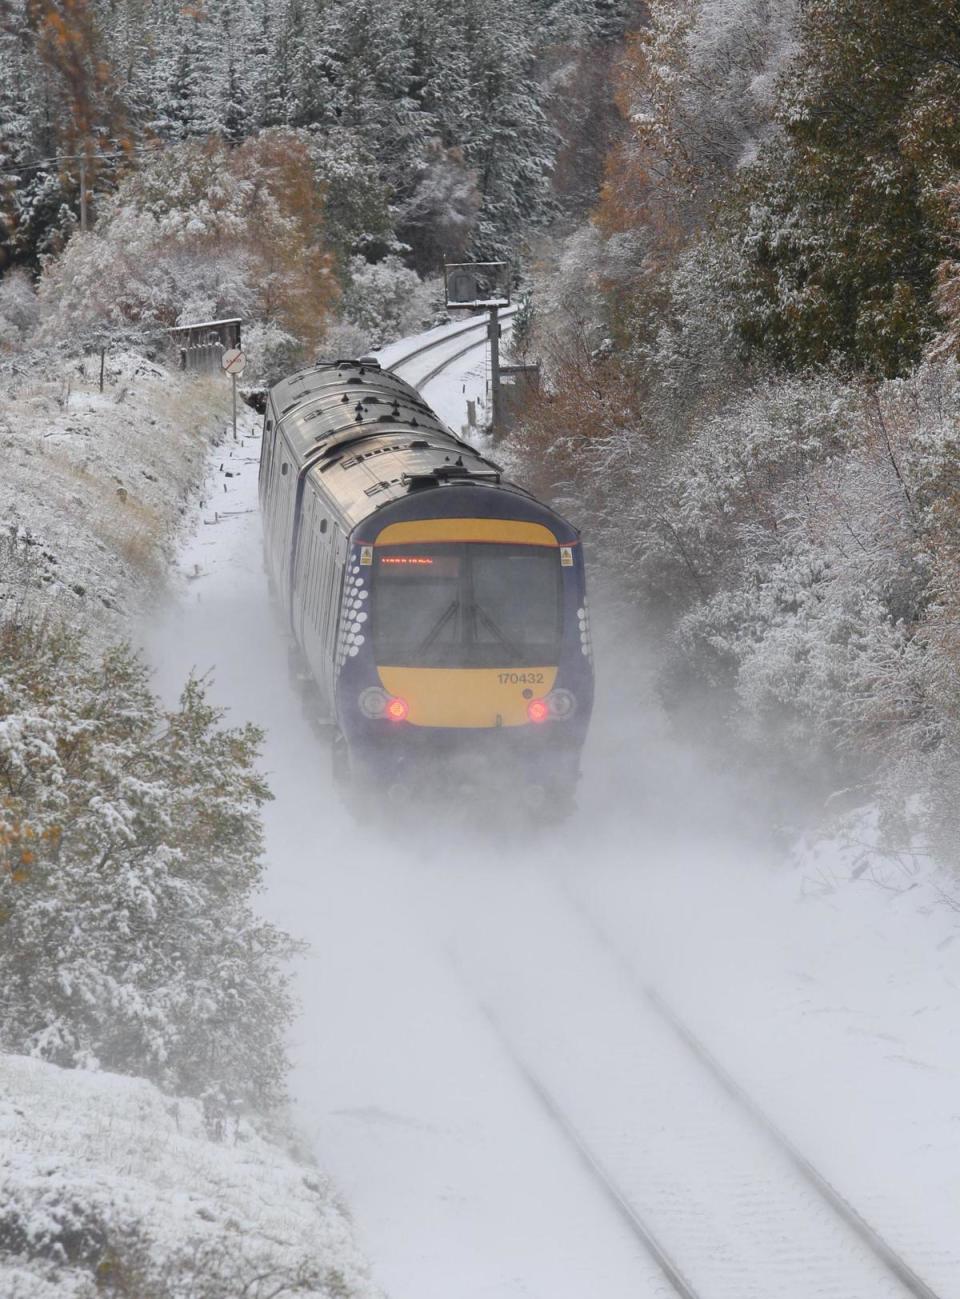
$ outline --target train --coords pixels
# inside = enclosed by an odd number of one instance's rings
[[[370,358],[318,362],[283,379],[269,390],[265,405],[259,476],[265,567],[282,616],[312,684],[316,719],[330,733],[335,777],[347,792],[379,791],[394,799],[490,790],[531,810],[572,805],[594,696],[593,654],[580,532],[550,507],[504,476],[503,469],[446,427],[413,386]]]

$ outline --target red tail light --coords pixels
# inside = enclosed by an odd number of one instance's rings
[[[542,699],[532,699],[527,706],[527,712],[529,720],[534,723],[543,723],[549,718],[550,710],[546,701]]]
[[[387,703],[385,709],[385,714],[388,719],[395,722],[400,722],[406,719],[409,711],[409,707],[406,701],[399,697],[393,697]]]

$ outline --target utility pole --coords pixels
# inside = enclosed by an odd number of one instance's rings
[[[491,412],[491,435],[495,441],[501,434],[501,403],[499,349],[500,331],[498,306],[494,305],[489,308],[489,317],[488,334],[490,346]]]
[[[86,232],[88,228],[87,199],[86,168],[86,160],[84,156],[80,157],[80,228],[81,232]]]

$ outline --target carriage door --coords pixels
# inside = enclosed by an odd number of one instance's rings
[[[312,615],[316,603],[318,579],[317,567],[316,502],[314,493],[307,484],[301,505],[295,564],[293,599],[293,624],[295,636],[307,659],[312,660],[311,641],[313,624]]]

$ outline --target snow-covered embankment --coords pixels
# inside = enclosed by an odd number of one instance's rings
[[[161,1299],[200,1294],[231,1299],[239,1295],[359,1296],[370,1294],[363,1262],[353,1242],[350,1228],[324,1177],[241,1120],[229,1120],[215,1140],[199,1103],[168,1097],[143,1080],[85,1071],[67,1071],[23,1057],[0,1056],[0,1171],[0,1290],[6,1299],[90,1299],[104,1292]]]
[[[346,1218],[317,1167],[287,1150],[288,1134],[216,1102],[180,1099],[142,1080],[98,1069],[95,1052],[73,1051],[73,1070],[18,1054],[16,1033],[31,1021],[30,1040],[39,1052],[61,1058],[65,1025],[38,990],[63,985],[53,999],[81,1014],[59,946],[38,942],[36,958],[45,962],[24,1003],[22,980],[0,979],[0,1114],[0,1294],[6,1299],[86,1299],[107,1290],[146,1299],[280,1295],[365,1296],[373,1293]],[[129,635],[161,597],[183,517],[193,521],[212,450],[226,434],[229,390],[219,377],[191,381],[131,352],[108,360],[104,393],[99,392],[99,357],[21,360],[0,374],[0,436],[6,466],[0,484],[4,526],[0,538],[0,602],[7,621],[41,628],[63,622],[85,635],[91,669],[83,691],[109,710],[98,726],[96,706],[76,735],[96,748],[116,730],[116,696],[97,666],[105,643]],[[0,944],[8,921],[21,941],[32,925],[49,940],[51,908],[74,896],[63,882],[78,875],[74,824],[61,827],[69,860],[58,863],[59,836],[41,851],[31,824],[40,806],[22,791],[71,766],[70,754],[60,750],[64,718],[45,719],[42,691],[25,714],[21,703],[40,668],[0,657],[0,865],[7,888],[0,898]],[[116,986],[115,970],[99,969],[105,995],[126,996],[129,1012],[157,1033],[164,1014],[141,985]],[[136,909],[126,895],[116,925],[147,915],[165,844],[148,850]],[[121,837],[142,823],[119,787],[99,790],[100,810]],[[109,913],[113,867],[88,872],[92,909]],[[139,774],[118,753],[117,771],[148,791]],[[169,929],[170,965],[176,976],[178,933]],[[169,924],[170,915],[157,914],[150,946],[158,949],[157,926]],[[139,1073],[134,1049],[120,1067]],[[103,1006],[90,1007],[89,1021],[102,1019]],[[46,910],[47,925],[34,923],[38,907]],[[201,971],[215,988],[218,970]],[[169,999],[169,980],[156,996]]]

